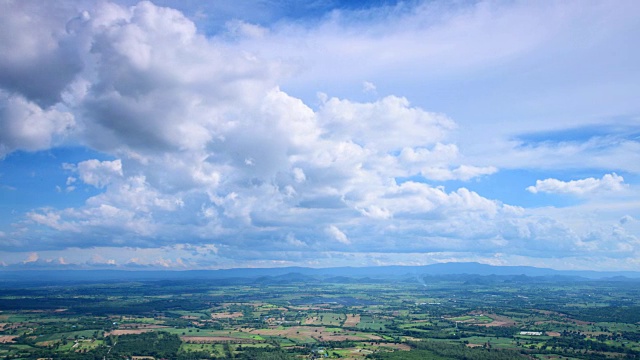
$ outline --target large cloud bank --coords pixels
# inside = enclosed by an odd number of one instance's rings
[[[128,7],[100,1],[95,8],[11,1],[1,4],[0,25],[0,158],[18,151],[37,151],[63,146],[84,146],[108,155],[109,160],[92,159],[60,165],[68,175],[67,183],[59,186],[69,192],[88,186],[99,190],[79,207],[32,209],[13,229],[0,234],[3,251],[70,252],[59,264],[66,264],[73,255],[88,265],[110,266],[120,264],[202,268],[252,264],[265,265],[297,264],[320,265],[318,259],[335,259],[327,264],[422,263],[458,258],[469,259],[532,256],[584,255],[596,251],[618,258],[637,248],[638,239],[619,224],[612,230],[588,229],[484,197],[464,187],[449,189],[431,184],[440,181],[470,181],[499,172],[495,165],[467,162],[452,137],[458,126],[450,117],[415,106],[405,97],[391,95],[363,101],[320,94],[312,105],[278,88],[280,81],[300,71],[298,62],[240,47],[237,36],[254,41],[268,35],[268,29],[240,22],[232,23],[227,34],[208,37],[199,32],[193,22],[178,11],[144,2]],[[581,194],[595,189],[621,187],[623,179],[615,175],[566,183],[551,179],[538,182],[529,192],[560,192]],[[118,247],[135,254],[114,260]],[[43,262],[33,252],[24,264]],[[591,241],[596,230],[608,241]]]

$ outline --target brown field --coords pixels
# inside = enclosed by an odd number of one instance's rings
[[[569,322],[573,322],[578,325],[593,325],[593,323],[592,322],[588,322],[575,319],[571,318],[569,318],[565,319]]]
[[[37,342],[36,345],[41,346],[46,346],[53,345],[57,342],[53,340],[49,340],[51,341],[47,341]]]
[[[168,327],[163,325],[147,324],[142,324],[131,323],[127,324],[120,324],[119,327],[121,329],[151,329],[166,328]]]
[[[417,338],[409,336],[405,336],[403,337],[405,341],[410,341],[414,342],[421,341],[421,339],[419,338]]]
[[[117,336],[120,335],[139,334],[147,332],[153,331],[153,329],[146,328],[144,329],[123,329],[113,330],[104,334],[104,336],[108,336],[113,335]]]
[[[347,315],[347,317],[345,321],[343,326],[346,327],[353,327],[357,326],[360,321],[360,315],[358,314],[354,315],[356,316],[351,315]]]
[[[232,303],[234,302],[230,303],[223,303],[218,307],[215,309],[219,309],[220,307],[227,308],[228,308],[235,305],[240,306],[246,305],[256,307],[267,305],[269,304],[261,302],[257,302],[245,303],[240,302]],[[214,310],[213,308],[212,311]]]
[[[507,327],[516,325],[516,322],[511,319],[511,318],[494,314],[486,314],[486,317],[487,316],[494,320],[493,322],[485,324],[476,324],[477,326],[494,327],[499,326],[503,326]]]
[[[534,309],[535,310],[531,310],[546,315],[555,315],[564,316],[566,315],[557,312],[548,310]]]
[[[211,316],[212,319],[223,319],[238,318],[243,316],[243,313],[239,312],[235,312],[233,313],[212,313]]]
[[[372,351],[367,349],[357,348],[353,348],[355,349],[351,350],[351,354],[350,357],[345,358],[348,359],[362,359],[366,357],[368,355],[372,353]]]
[[[262,306],[260,306],[261,310],[260,308],[259,311],[263,311],[268,310],[275,311],[288,312],[289,310],[289,308],[283,307]]]
[[[221,336],[180,336],[181,340],[186,342],[197,343],[221,343],[225,342],[242,343],[255,343],[256,341],[252,339]]]
[[[373,334],[366,333],[344,332],[327,331],[327,327],[316,327],[295,326],[282,329],[256,329],[249,332],[269,336],[282,336],[294,339],[301,339],[310,338],[325,341],[366,340],[379,340],[382,338]]]
[[[318,317],[309,317],[304,320],[304,324],[307,325],[313,324],[320,321]]]
[[[598,331],[583,331],[582,333],[590,337],[596,337],[600,335],[609,335],[609,333],[608,332]]]
[[[479,322],[477,322],[475,318],[469,318],[471,319],[463,320],[456,320],[455,323],[473,324],[479,325],[483,325],[485,323]]]
[[[537,321],[533,324],[537,325],[550,324],[555,324],[562,325],[565,323],[555,320],[546,320],[544,321]]]
[[[562,335],[558,332],[555,332],[550,331],[546,332],[546,334],[547,336],[558,337]]]
[[[411,347],[409,345],[401,343],[381,343],[376,346],[390,348],[397,350],[407,351],[411,350]]]
[[[495,322],[484,324],[480,323],[475,325],[479,326],[490,327],[501,327],[499,326],[507,327],[514,326],[516,322],[493,321]]]
[[[465,345],[470,348],[483,347],[483,345],[481,344],[476,344],[470,343]]]
[[[288,306],[288,309],[291,311],[317,311],[322,309],[320,307],[312,306]]]
[[[0,343],[13,343],[15,340],[16,336],[6,335],[0,335]]]

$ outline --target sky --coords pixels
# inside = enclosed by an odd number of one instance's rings
[[[471,261],[495,265],[526,265],[559,269],[640,270],[640,63],[640,3],[636,1],[410,1],[264,0],[220,1],[58,1],[0,0],[0,269],[71,269],[178,270],[250,267],[416,265]]]

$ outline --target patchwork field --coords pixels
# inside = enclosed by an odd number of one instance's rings
[[[343,326],[346,327],[356,327],[360,322],[360,315],[358,314],[353,315],[349,314],[346,319]]]
[[[362,359],[495,359],[591,359],[640,358],[640,286],[634,282],[624,284],[601,282],[579,285],[581,291],[569,291],[575,284],[519,283],[468,286],[465,282],[446,279],[424,284],[396,282],[382,282],[351,284],[303,283],[252,286],[248,285],[213,285],[195,281],[172,284],[148,282],[145,288],[124,283],[110,285],[108,294],[96,289],[91,297],[87,295],[87,285],[35,288],[20,296],[0,296],[0,359],[41,358],[88,359],[148,357],[185,360],[196,359],[278,359],[295,360],[321,358]],[[592,294],[604,294],[603,299],[585,304],[579,300],[586,286]],[[39,309],[47,300],[58,304],[50,309]]]

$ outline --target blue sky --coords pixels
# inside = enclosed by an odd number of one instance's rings
[[[85,1],[11,1],[0,4],[0,266],[6,270],[40,268],[93,269],[214,269],[230,267],[416,265],[450,261],[474,261],[498,265],[528,265],[567,269],[640,270],[640,49],[635,46],[640,27],[638,2],[422,1],[275,1]]]

